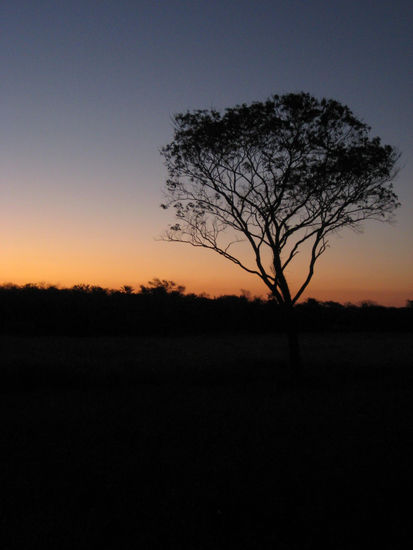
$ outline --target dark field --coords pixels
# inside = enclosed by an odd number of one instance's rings
[[[281,336],[222,336],[132,339],[124,338],[0,338],[2,352],[1,381],[1,549],[179,548],[202,549],[246,548],[317,549],[323,544],[332,549],[374,548],[380,542],[387,548],[408,548],[403,538],[410,536],[412,490],[413,382],[413,340],[410,334],[304,334],[303,347],[307,365],[303,378],[295,385],[288,375],[286,344]]]

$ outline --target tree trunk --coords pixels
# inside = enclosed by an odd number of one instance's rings
[[[297,328],[289,327],[287,333],[288,342],[289,348],[289,352],[290,366],[292,371],[295,375],[299,375],[302,370],[302,364],[301,351]]]
[[[286,306],[286,330],[288,342],[289,350],[289,354],[290,366],[293,376],[300,376],[302,369],[302,361],[298,330],[294,308],[293,306]]]

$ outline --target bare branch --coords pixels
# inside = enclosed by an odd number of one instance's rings
[[[389,222],[399,204],[391,184],[397,172],[395,168],[399,155],[390,145],[381,145],[380,138],[369,138],[369,127],[354,116],[349,108],[333,100],[318,100],[304,93],[274,96],[263,103],[257,102],[228,109],[222,114],[213,110],[182,113],[174,116],[174,140],[161,150],[170,176],[166,183],[164,208],[174,207],[177,222],[165,235],[166,240],[185,243],[213,250],[248,272],[259,277],[265,283],[279,303],[293,306],[302,295],[313,277],[316,263],[328,246],[326,236],[345,227],[359,228],[362,222],[371,219]],[[286,269],[291,266],[301,249],[312,242],[307,273],[293,298],[286,275]],[[241,242],[248,244],[255,267],[251,268],[243,252],[238,255],[234,252],[234,245]]]

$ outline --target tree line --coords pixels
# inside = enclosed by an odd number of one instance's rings
[[[184,287],[167,280],[155,279],[137,289],[126,285],[119,290],[109,289],[91,285],[76,285],[70,288],[33,284],[20,285],[8,284],[0,286],[0,334],[27,336],[167,336],[201,334],[244,333],[276,333],[285,331],[285,311],[276,300],[250,297],[247,293],[241,296],[227,295],[212,298],[206,295],[187,294]],[[386,307],[367,301],[356,305],[349,303],[344,305],[333,301],[321,302],[310,298],[295,305],[297,326],[300,331],[411,331],[413,327],[413,301],[407,300],[405,308]]]

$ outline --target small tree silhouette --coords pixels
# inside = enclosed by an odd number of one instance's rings
[[[392,186],[398,154],[390,145],[382,145],[378,137],[370,138],[368,126],[353,115],[349,108],[334,100],[318,100],[307,93],[292,93],[280,96],[275,95],[266,101],[240,105],[227,109],[222,114],[215,110],[200,110],[178,114],[174,118],[174,139],[162,150],[169,176],[166,183],[164,208],[174,207],[177,220],[163,235],[164,240],[182,242],[212,250],[234,263],[244,270],[261,278],[285,313],[285,325],[289,340],[291,362],[297,369],[301,363],[293,308],[313,277],[316,262],[328,246],[328,235],[345,227],[359,228],[361,222],[368,219],[389,220],[399,203]],[[299,252],[308,254],[308,267],[298,288],[293,292],[287,279],[287,272]],[[248,243],[251,257],[235,250],[240,240]]]
[[[132,286],[128,285],[123,285],[120,289],[120,291],[121,293],[129,295],[133,293],[134,290]]]
[[[162,281],[158,278],[154,278],[145,285],[140,285],[140,291],[142,294],[161,295],[171,294],[176,295],[181,295],[185,292],[185,287],[177,284],[173,281],[163,279]]]

